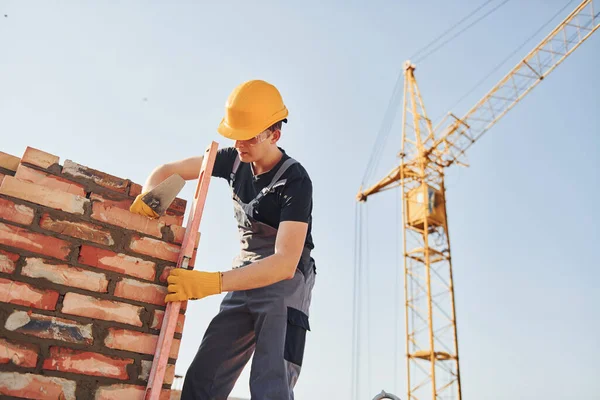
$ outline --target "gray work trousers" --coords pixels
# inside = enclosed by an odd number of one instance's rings
[[[231,292],[224,297],[219,312],[210,323],[197,353],[187,372],[182,393],[181,400],[226,400],[249,359],[254,355],[251,367],[250,388],[252,400],[290,400],[294,398],[293,389],[299,376],[303,360],[306,332],[310,328],[308,322],[308,312],[315,275],[313,259],[303,273],[298,269],[292,279],[282,281],[266,287],[251,290]]]

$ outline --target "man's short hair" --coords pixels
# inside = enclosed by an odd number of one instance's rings
[[[275,123],[268,128],[269,131],[273,132],[275,130],[281,130],[282,126],[283,120]]]

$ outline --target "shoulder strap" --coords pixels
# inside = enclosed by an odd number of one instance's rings
[[[236,156],[233,165],[231,175],[231,179],[234,180],[235,176],[235,175],[240,164],[240,161],[239,154],[236,153]]]
[[[277,184],[280,178],[287,170],[291,166],[297,162],[293,158],[289,158],[280,166],[278,170],[275,174],[270,184],[263,188],[258,194],[248,205],[253,207]]]

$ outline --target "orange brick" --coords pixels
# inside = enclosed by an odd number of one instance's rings
[[[138,195],[142,193],[142,186],[138,184],[132,182],[129,191],[129,196],[136,198]]]
[[[54,176],[50,174],[30,168],[22,164],[20,164],[14,177],[27,182],[33,183],[66,192],[83,197],[87,195],[83,186],[59,177]]]
[[[0,223],[0,244],[13,247],[64,260],[67,258],[70,252],[70,243],[60,239],[47,236],[37,233],[32,232],[22,228]]]
[[[177,243],[182,245],[186,230],[184,227],[174,225],[169,227],[174,237],[173,242]]]
[[[94,400],[121,400],[125,399],[130,400],[143,400],[145,397],[145,387],[136,385],[124,384],[115,384],[108,386],[101,386],[96,390]],[[162,389],[158,400],[174,400],[180,397],[171,397],[172,390]]]
[[[160,330],[162,326],[165,314],[165,311],[161,310],[155,310],[153,313],[153,319],[150,328]],[[185,314],[179,314],[178,319],[176,325],[175,332],[182,333],[184,325],[185,319]]]
[[[128,351],[137,353],[154,355],[156,348],[158,337],[159,336],[146,333],[116,328],[109,328],[108,334],[105,340],[105,345],[110,348]],[[169,358],[177,358],[180,343],[180,339],[174,339],[169,354]]]
[[[128,365],[133,364],[134,360],[130,358],[123,359],[115,357],[110,357],[99,353],[80,351],[67,348],[63,348],[52,346],[50,348],[50,355],[44,360],[43,369],[65,372],[70,372],[80,374],[127,380],[129,376],[126,369]]]
[[[134,236],[129,244],[129,248],[134,252],[168,261],[175,262],[178,260],[180,250],[180,246],[168,243],[158,240],[146,237]]]
[[[7,199],[0,198],[0,218],[9,221],[25,225],[30,225],[34,218],[34,210],[27,206],[15,203]]]
[[[51,166],[59,163],[59,157],[28,146],[21,160],[22,163],[26,163],[30,164],[46,169]]]
[[[110,300],[99,299],[75,293],[70,292],[64,295],[62,313],[67,314],[76,315],[88,318],[119,322],[136,326],[143,326],[139,315],[144,308],[133,305]]]
[[[3,180],[6,175],[1,173],[0,174],[0,184],[1,184]]]
[[[28,373],[8,372],[0,372],[0,394],[22,398],[41,400],[55,399],[68,400],[76,400],[75,394],[76,390],[76,382],[62,378],[37,375]]]
[[[111,207],[101,202],[94,202],[93,205],[92,218],[109,224],[136,231],[160,238],[162,237],[161,229],[164,225],[158,221],[141,215],[135,214],[117,207]]]
[[[69,193],[24,181],[18,179],[14,177],[6,176],[0,187],[0,194],[6,195],[21,199],[52,208],[75,214],[84,214],[84,205],[90,203],[87,198],[79,196]]]
[[[30,344],[20,344],[0,338],[0,364],[4,364],[11,363],[18,366],[32,368],[36,366],[39,349],[37,346]]]
[[[121,253],[117,253],[91,246],[83,245],[80,250],[78,261],[79,263],[99,268],[117,272],[144,279],[153,281],[156,273],[156,264],[153,262],[134,257]]]
[[[63,264],[53,264],[39,258],[26,258],[26,263],[23,267],[21,274],[32,278],[42,278],[54,283],[83,289],[98,292],[107,292],[108,282],[105,274],[90,271],[80,268]]]
[[[141,363],[142,370],[137,379],[145,380],[143,381],[148,381],[150,372],[152,365],[152,361],[146,360],[142,360]],[[163,384],[171,384],[173,381],[175,373],[175,365],[171,364],[167,364],[164,377]]]
[[[20,162],[20,158],[14,156],[0,151],[0,167],[12,171],[16,171]]]
[[[47,310],[55,310],[59,295],[57,291],[37,289],[26,283],[0,278],[0,302],[16,304]]]
[[[163,222],[166,226],[176,225],[178,226],[182,226],[184,221],[184,216],[176,216],[165,214],[166,215],[159,217],[159,221]]]
[[[122,281],[117,282],[114,293],[115,296],[132,300],[141,301],[139,302],[154,304],[162,306],[166,304],[164,300],[167,293],[167,288],[159,285],[143,282],[128,278],[124,278]]]
[[[187,203],[187,201],[181,198],[175,198],[169,207],[167,211],[170,215],[178,215],[176,216],[184,215]]]
[[[90,196],[90,200],[93,202],[102,202],[105,207],[115,207],[120,208],[124,210],[129,210],[132,203],[132,199],[115,200],[107,198],[96,193],[92,193]]]
[[[128,181],[102,172],[76,163],[70,160],[65,160],[62,171],[63,174],[69,176],[77,178],[82,178],[93,182],[100,186],[105,187],[118,192],[125,193],[128,185]]]
[[[163,270],[159,278],[159,281],[165,283],[166,283],[171,270],[176,267],[166,266]]]
[[[39,223],[42,228],[50,231],[92,242],[108,246],[114,245],[115,243],[110,232],[106,229],[100,226],[81,221],[75,222],[53,217],[48,214],[44,214],[41,218]]]
[[[182,244],[185,237],[186,228],[180,226],[174,225],[173,225],[169,227],[174,237],[173,242],[178,244]],[[201,235],[199,231],[196,235],[195,240],[195,246],[196,250],[198,248]]]
[[[0,272],[11,274],[14,272],[16,265],[15,265],[20,256],[17,254],[5,251],[0,249]]]
[[[7,319],[4,327],[9,331],[32,336],[44,339],[50,339],[73,343],[89,345],[93,344],[92,328],[92,324],[83,324],[70,320],[53,316],[42,315],[30,312],[20,311],[14,311]]]

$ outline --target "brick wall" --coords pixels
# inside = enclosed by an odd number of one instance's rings
[[[139,184],[98,171],[69,160],[60,163],[59,157],[28,147],[21,158],[0,152],[0,394],[15,398],[56,399],[142,399],[165,309],[166,277],[176,261],[185,230],[182,226],[186,202],[177,198],[164,217],[154,220],[128,212],[129,205],[141,189]],[[162,398],[169,399],[184,321],[185,303],[183,305],[170,354]]]

